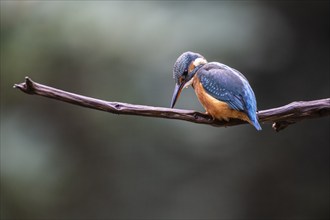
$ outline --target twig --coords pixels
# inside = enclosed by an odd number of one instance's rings
[[[135,115],[160,118],[177,119],[196,123],[212,125],[213,126],[224,127],[247,123],[243,121],[234,119],[226,121],[213,120],[209,115],[195,111],[189,110],[175,109],[142,105],[136,105],[119,102],[111,102],[71,93],[44,85],[32,81],[29,77],[25,77],[25,82],[13,86],[28,94],[34,94],[62,101],[81,106],[117,114]],[[330,115],[330,98],[311,101],[297,101],[281,107],[261,111],[257,112],[260,122],[273,123],[272,127],[276,131],[280,131],[288,126],[304,119],[308,119],[322,117]]]

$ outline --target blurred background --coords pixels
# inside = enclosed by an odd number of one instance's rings
[[[174,87],[172,68],[177,56],[188,50],[200,53],[209,61],[219,61],[239,70],[247,77],[256,94],[259,110],[281,106],[294,101],[319,99],[330,97],[329,42],[329,1],[292,2],[262,1],[178,2],[52,1],[1,1],[1,207],[1,219],[330,219],[329,145],[330,117],[303,121],[276,134],[269,124],[262,124],[263,132],[257,132],[252,126],[246,125],[224,128],[218,128],[181,121],[131,116],[121,116],[84,108],[36,96],[30,96],[12,88],[13,84],[22,82],[27,75],[37,82],[72,92],[106,100],[165,107],[169,107]],[[191,88],[183,91],[176,107],[204,111]]]

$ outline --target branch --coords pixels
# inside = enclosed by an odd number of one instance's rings
[[[219,127],[224,127],[245,124],[246,122],[236,119],[232,119],[228,121],[213,120],[209,115],[195,111],[189,110],[175,109],[142,105],[136,105],[119,102],[110,102],[102,100],[71,93],[44,85],[32,81],[29,77],[25,77],[25,82],[13,86],[28,94],[34,94],[62,101],[81,106],[117,114],[134,115],[152,117],[174,119],[182,120],[202,124],[206,124]],[[297,101],[281,107],[261,111],[257,112],[260,122],[273,123],[272,127],[276,131],[280,131],[288,126],[304,119],[309,119],[328,116],[330,115],[330,98],[311,101]]]

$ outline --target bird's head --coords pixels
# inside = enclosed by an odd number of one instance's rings
[[[176,61],[174,65],[173,71],[173,75],[176,84],[175,87],[171,103],[171,108],[173,108],[183,88],[190,85],[192,83],[192,79],[195,74],[199,68],[201,68],[204,64],[208,63],[207,62],[203,56],[197,53],[191,52],[190,51],[182,54]]]

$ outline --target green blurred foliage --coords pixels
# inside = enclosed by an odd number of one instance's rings
[[[328,118],[303,121],[279,133],[273,133],[270,124],[263,124],[263,132],[256,132],[253,127],[246,125],[227,128],[217,128],[178,121],[129,116],[119,116],[83,108],[35,96],[29,96],[11,88],[13,84],[22,82],[27,74],[35,81],[69,91],[106,100],[168,107],[173,91],[172,66],[178,56],[188,50],[201,53],[210,61],[219,61],[240,70],[249,80],[256,94],[259,110],[275,107],[297,100],[312,100],[330,96],[329,51],[329,1],[294,2],[258,2],[240,1],[200,2],[70,1],[1,1],[1,67],[1,219],[161,219],[328,219],[330,214],[329,141],[330,126]],[[204,111],[191,88],[181,94],[176,107]]]

